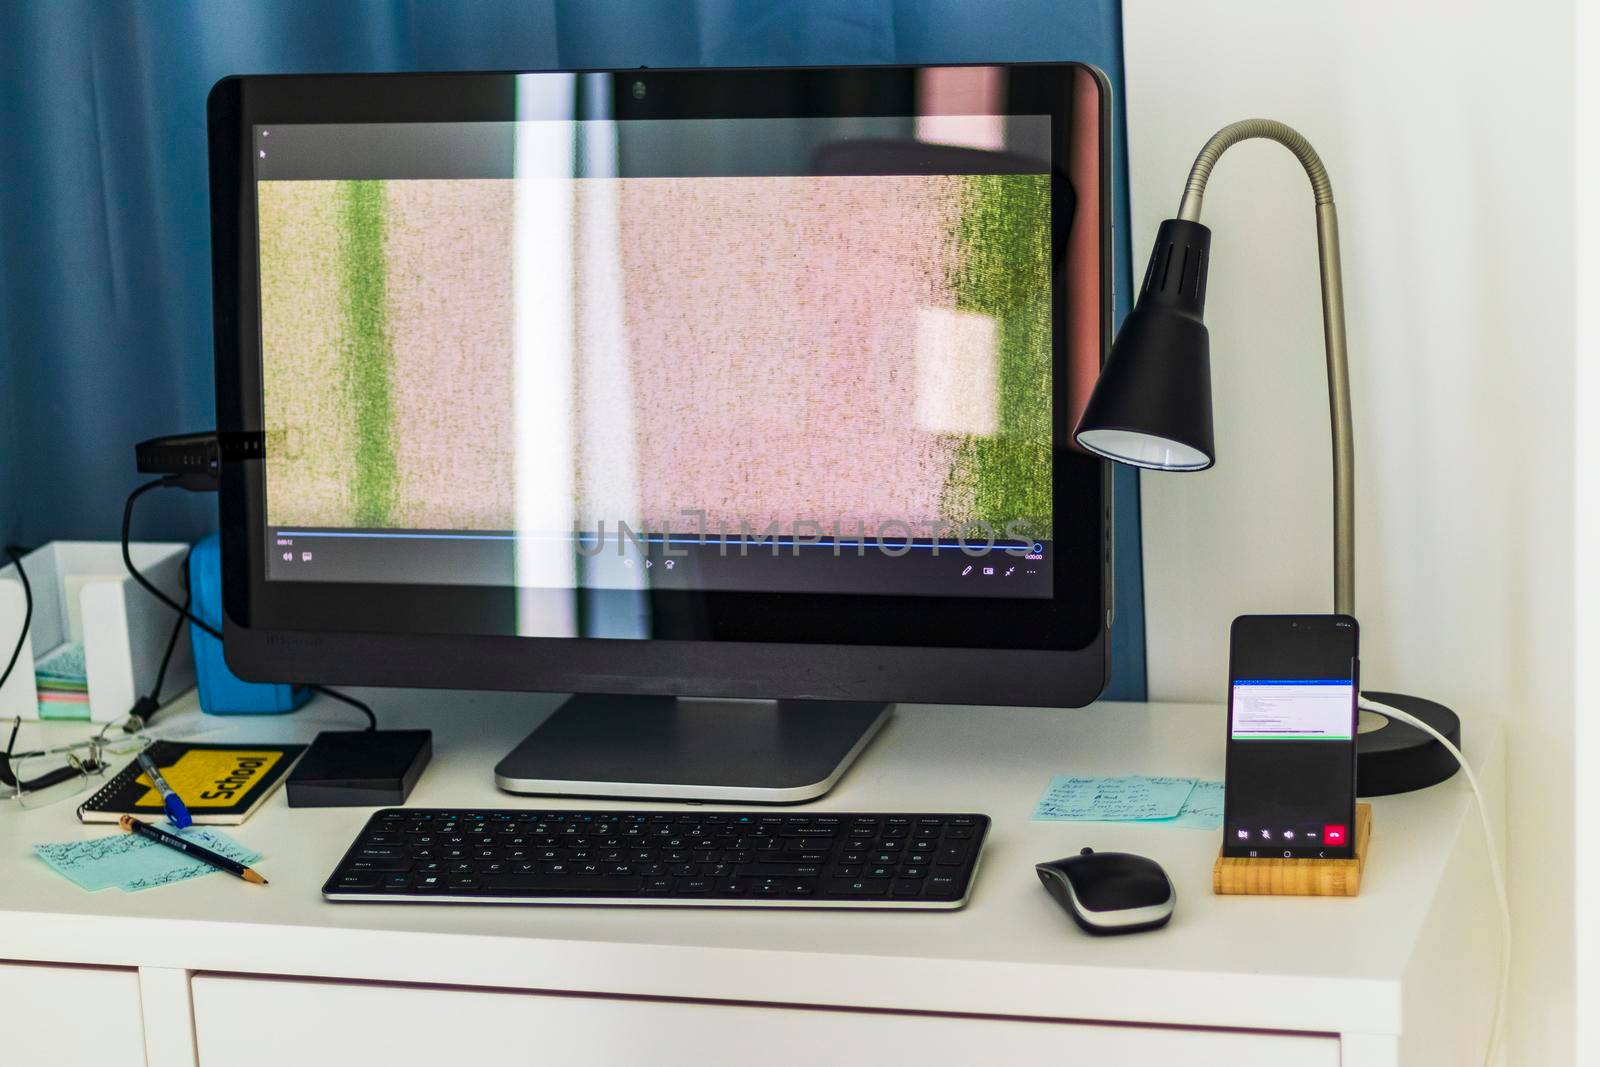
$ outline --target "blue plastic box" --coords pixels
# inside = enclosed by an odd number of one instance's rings
[[[295,711],[309,701],[312,691],[307,687],[288,684],[247,682],[237,677],[228,667],[224,659],[221,641],[192,625],[190,629],[195,665],[199,699],[203,711],[210,714],[277,714]],[[189,578],[192,598],[190,611],[208,624],[220,630],[222,626],[222,603],[219,536],[214,533],[194,545],[189,558]]]

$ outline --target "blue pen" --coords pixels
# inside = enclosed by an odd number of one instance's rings
[[[193,824],[192,817],[181,799],[161,775],[154,762],[145,751],[141,751],[136,758],[162,796],[167,819],[180,830]]]

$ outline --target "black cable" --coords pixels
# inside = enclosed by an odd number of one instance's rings
[[[312,690],[347,704],[359,710],[368,720],[367,731],[375,731],[378,725],[375,714],[369,706],[357,699],[330,688],[319,685],[310,685]]]
[[[22,563],[22,557],[16,546],[6,546],[6,553],[12,560],[23,588],[25,600],[25,612],[21,628],[13,651],[3,672],[0,672],[0,689],[3,689],[13,670],[25,644],[30,627],[33,610],[33,601],[31,587]]]
[[[192,603],[192,590],[189,580],[189,565],[192,555],[192,549],[185,554],[181,572],[185,589],[184,612],[175,614],[175,622],[158,669],[157,675],[150,693],[136,701],[129,715],[131,721],[123,725],[123,733],[134,733],[146,727],[159,710],[164,682],[184,624],[188,620]]]
[[[223,635],[216,629],[194,615],[186,608],[168,596],[147,579],[135,566],[131,558],[130,543],[131,524],[134,505],[139,497],[150,490],[179,483],[178,476],[168,476],[144,483],[132,491],[126,501],[121,531],[121,552],[126,568],[135,581],[153,596],[206,633],[221,641]]]
[[[130,541],[131,524],[134,504],[141,495],[153,489],[181,484],[179,476],[173,475],[146,482],[133,490],[126,501],[121,532],[121,549],[125,567],[136,582],[160,601],[179,614],[180,619],[185,619],[221,642],[222,633],[192,613],[187,603],[181,605],[152,584],[135,566],[131,558]],[[321,685],[310,685],[312,690],[356,708],[367,718],[367,731],[377,730],[377,717],[368,705],[354,697]]]
[[[160,700],[165,678],[176,648],[179,637],[192,605],[192,592],[188,578],[188,570],[192,552],[186,552],[182,566],[182,572],[185,588],[184,611],[176,616],[176,620],[160,664],[149,698],[159,706]]]

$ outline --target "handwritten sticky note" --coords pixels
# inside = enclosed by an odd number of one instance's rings
[[[1134,775],[1118,777],[1079,777],[1059,775],[1054,777],[1037,805],[1033,816],[1035,820],[1062,821],[1126,821],[1171,819],[1180,813],[1195,783],[1193,779]]]
[[[218,872],[207,863],[135,835],[119,834],[87,840],[39,844],[34,846],[35,854],[55,871],[86,890],[93,892],[114,886],[125,891],[138,891]],[[259,860],[260,854],[247,848],[213,828],[193,826],[182,830],[169,831],[246,865]]]
[[[1223,822],[1224,782],[1199,780],[1195,782],[1194,788],[1186,800],[1180,813],[1171,821],[1171,825],[1183,827],[1210,830],[1221,829]]]

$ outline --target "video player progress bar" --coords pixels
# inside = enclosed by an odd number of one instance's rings
[[[762,547],[771,546],[809,548],[871,548],[884,547],[929,550],[985,549],[998,550],[1020,549],[1043,552],[1043,544],[996,540],[921,542],[896,539],[864,540],[799,540],[791,537],[762,538],[753,536],[747,539],[751,545]],[[348,531],[285,531],[274,532],[273,537],[309,538],[498,541],[539,540],[546,541],[594,540],[560,535],[527,535],[484,533],[436,533]],[[638,535],[626,539],[643,543],[718,546],[724,543],[738,543],[736,538],[727,542],[711,537]]]

